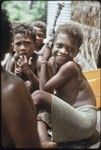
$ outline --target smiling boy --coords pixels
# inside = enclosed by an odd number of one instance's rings
[[[59,26],[55,34],[55,36],[52,51],[51,49],[50,49],[46,46],[44,47],[43,58],[41,65],[40,86],[41,90],[33,92],[34,102],[38,110],[40,109],[44,109],[45,111],[49,113],[52,132],[53,134],[53,141],[59,143],[59,142],[78,141],[85,139],[91,136],[95,130],[96,126],[96,107],[95,98],[92,90],[88,82],[84,76],[81,67],[73,60],[79,51],[79,47],[82,45],[83,37],[83,36],[80,30],[76,26],[69,24],[64,24],[60,26]],[[49,138],[43,132],[43,134],[40,132],[47,130],[45,127],[47,123],[47,120],[43,119],[39,115],[40,120],[39,131],[41,142],[43,142],[48,146],[49,142]],[[43,130],[41,127],[41,122],[43,120]],[[52,52],[52,57],[50,57],[50,56],[51,50]],[[56,94],[52,94],[54,93],[54,90]]]

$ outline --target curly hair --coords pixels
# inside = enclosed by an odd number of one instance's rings
[[[44,33],[45,36],[46,32],[46,23],[42,21],[35,21],[33,22],[30,23],[31,28],[32,26],[34,30],[34,26],[35,27],[41,28],[43,33]]]
[[[13,34],[12,30],[13,32],[11,22],[10,23],[9,18],[6,10],[5,9],[1,9],[1,18],[0,16],[1,20],[0,23],[1,21],[1,29],[0,27],[1,32],[0,30],[1,36],[1,47],[0,45],[1,49],[1,59],[3,59],[5,54],[9,49],[11,43],[12,43],[13,38]]]
[[[66,23],[61,25],[57,28],[57,29],[55,33],[54,40],[56,39],[58,34],[61,33],[68,34],[71,38],[75,39],[75,40],[77,44],[78,48],[82,45],[83,39],[83,34],[79,28],[78,27],[78,26],[71,24],[67,23],[69,24]]]
[[[14,34],[21,33],[22,35],[22,33],[27,35],[31,35],[34,42],[36,41],[36,31],[34,30],[33,32],[33,28],[29,26],[29,25],[25,23],[22,23],[18,25],[14,28]]]

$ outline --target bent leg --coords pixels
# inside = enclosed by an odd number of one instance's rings
[[[42,109],[46,110],[49,114],[51,112],[51,108],[52,98],[51,94],[50,94],[46,92],[41,90],[38,90],[36,91],[31,95],[34,103],[37,109],[37,110]]]
[[[47,131],[48,129],[48,125],[47,127],[48,122],[46,116],[47,116],[46,112],[43,112],[42,110],[41,114],[39,110],[41,109],[46,110],[49,114],[51,110],[51,104],[52,98],[50,94],[46,92],[39,90],[37,91],[36,91],[32,94],[32,98],[35,105],[37,109],[38,114],[39,113],[37,118],[38,118],[37,124],[39,136],[40,138],[42,148],[56,148],[57,146],[58,145],[54,142],[52,142],[48,135]]]

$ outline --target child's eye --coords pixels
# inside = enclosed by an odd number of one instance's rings
[[[73,52],[73,49],[69,47],[68,50],[69,52]]]
[[[56,47],[58,48],[62,48],[62,44],[57,44]]]
[[[43,34],[37,34],[36,36],[40,38],[43,38]]]
[[[26,40],[25,45],[29,45],[30,43],[31,42],[27,41]]]
[[[22,44],[19,42],[14,44],[17,46],[20,46]]]

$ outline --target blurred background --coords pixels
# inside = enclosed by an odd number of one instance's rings
[[[75,59],[81,66],[84,71],[87,70],[95,70],[93,69],[101,68],[101,53],[100,34],[100,21],[101,15],[100,6],[100,2],[96,1],[62,1],[60,2],[64,2],[64,6],[59,17],[57,21],[56,28],[61,24],[63,23],[70,22],[77,25],[82,29],[84,37],[84,41],[81,47],[80,46],[80,51],[76,58]],[[29,0],[31,1],[5,1],[2,3],[2,7],[6,9],[8,12],[10,20],[12,23],[13,27],[22,22],[29,23],[36,20],[40,20],[46,22],[47,26],[47,31],[46,33],[48,38],[48,36],[50,31],[53,25],[57,8],[57,3],[61,1],[57,1],[33,1]]]

